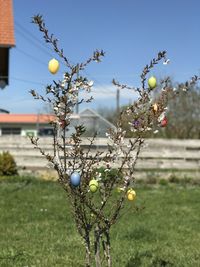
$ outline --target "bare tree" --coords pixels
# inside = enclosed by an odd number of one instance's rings
[[[187,93],[185,90],[180,93],[178,98],[173,98],[170,102],[168,106],[168,117],[170,118],[168,126],[160,134],[160,136],[168,138],[190,139],[194,138],[199,139],[200,137],[200,88],[192,86]],[[176,86],[181,86],[180,84]]]
[[[113,84],[119,88],[133,91],[137,91],[139,95],[138,100],[121,112],[117,124],[117,130],[111,130],[107,133],[108,139],[107,150],[92,153],[92,147],[95,141],[95,135],[89,141],[88,149],[83,149],[82,142],[82,136],[85,131],[84,125],[77,125],[74,132],[67,141],[66,137],[66,130],[70,124],[70,117],[77,102],[77,93],[81,88],[89,92],[92,88],[92,83],[84,76],[82,76],[83,70],[92,62],[100,62],[105,52],[101,50],[96,50],[89,59],[84,62],[75,65],[70,62],[68,58],[64,56],[63,50],[59,48],[57,39],[52,35],[50,35],[43,20],[42,16],[38,15],[33,18],[33,22],[38,25],[39,29],[43,34],[45,41],[51,44],[57,54],[67,67],[62,81],[53,81],[53,84],[46,86],[46,96],[39,95],[35,90],[30,90],[33,97],[52,104],[55,115],[55,120],[51,122],[54,128],[54,134],[53,143],[54,153],[51,155],[45,152],[40,146],[38,138],[31,137],[31,141],[36,148],[42,153],[53,166],[58,173],[58,180],[65,191],[71,206],[77,230],[84,242],[85,248],[85,266],[95,266],[97,267],[104,266],[112,267],[110,232],[111,228],[121,216],[121,211],[126,205],[125,199],[134,200],[135,195],[135,191],[133,190],[135,165],[144,140],[145,133],[149,131],[154,131],[164,125],[166,107],[169,99],[180,91],[181,87],[175,92],[168,85],[169,80],[165,79],[162,83],[163,87],[162,92],[157,101],[157,103],[153,103],[152,92],[155,86],[151,84],[146,85],[146,78],[151,69],[162,60],[167,61],[165,51],[159,53],[143,70],[141,76],[141,87],[137,88],[123,85],[113,79]],[[135,139],[125,140],[126,131],[122,127],[124,113],[130,118],[129,122],[131,131],[135,132]],[[102,166],[109,175],[114,166],[117,170],[113,176],[102,177],[97,168]],[[185,84],[185,89],[199,79],[196,75],[188,84]],[[112,195],[116,187],[120,188],[120,192],[117,197]],[[85,101],[89,102],[93,99],[79,100],[79,105]],[[67,146],[70,142],[71,146]]]

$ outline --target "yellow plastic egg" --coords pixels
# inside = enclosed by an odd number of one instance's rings
[[[148,80],[148,84],[150,89],[154,89],[157,85],[157,82],[155,77],[153,76],[151,76]]]
[[[136,197],[136,193],[133,189],[129,189],[127,192],[127,196],[128,200],[133,201]]]
[[[55,59],[54,58],[50,60],[48,66],[49,71],[53,74],[56,74],[58,72],[59,68],[59,62]]]

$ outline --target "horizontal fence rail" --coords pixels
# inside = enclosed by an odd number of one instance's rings
[[[141,170],[148,170],[153,169],[166,170],[170,169],[181,170],[195,170],[200,171],[200,140],[191,140],[159,139],[147,139],[144,146],[141,151],[139,158],[136,165],[136,169]],[[46,159],[42,156],[38,150],[34,148],[30,141],[27,137],[15,136],[0,136],[0,152],[9,151],[14,157],[18,166],[21,168],[31,169],[32,168],[44,168],[48,167],[48,163]],[[91,150],[91,154],[95,154],[97,150],[101,151],[105,151],[107,144],[107,138],[97,138]],[[42,137],[39,139],[39,143],[44,150],[48,153],[53,154],[52,138],[46,137]],[[89,142],[87,138],[84,138],[82,144],[83,148],[87,149]],[[125,140],[125,145],[128,145],[128,140]],[[116,164],[112,167],[117,167],[117,162]],[[119,154],[119,162],[121,158]],[[67,147],[70,149],[70,146]],[[134,156],[134,153],[131,155]]]

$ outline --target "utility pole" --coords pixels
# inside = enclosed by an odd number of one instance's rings
[[[79,112],[78,98],[78,93],[77,91],[77,96],[76,109],[76,114],[80,113]]]
[[[76,109],[76,114],[80,113],[79,112],[78,98],[78,94],[79,92],[77,90],[77,96]],[[78,68],[77,75],[77,80],[79,77],[79,70]]]
[[[118,115],[120,111],[120,90],[121,89],[117,88],[116,101],[116,111]]]

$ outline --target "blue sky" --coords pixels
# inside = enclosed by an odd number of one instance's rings
[[[116,89],[110,84],[113,77],[125,84],[140,86],[139,76],[143,67],[161,50],[166,50],[171,61],[167,66],[160,65],[150,73],[160,78],[169,74],[177,81],[185,81],[194,74],[200,74],[200,54],[199,50],[200,42],[199,30],[200,26],[200,2],[196,0],[187,1],[173,0],[164,1],[126,0],[103,0],[99,1],[91,0],[59,0],[55,1],[45,0],[14,0],[15,33],[16,47],[11,50],[10,65],[10,85],[1,92],[0,103],[1,107],[9,110],[13,113],[35,113],[44,111],[43,103],[33,100],[28,90],[35,89],[42,94],[45,85],[55,79],[61,79],[64,68],[62,64],[59,73],[53,76],[48,72],[47,66],[50,59],[56,56],[43,41],[42,36],[35,25],[30,23],[32,16],[39,13],[43,15],[48,28],[60,41],[60,45],[64,50],[66,56],[73,62],[84,61],[97,48],[105,50],[106,56],[101,64],[91,64],[86,72],[89,78],[95,81],[94,95],[95,101],[87,106],[92,108],[105,107],[115,107],[115,101]],[[136,96],[128,92],[122,91],[120,101],[121,105],[128,102]]]

